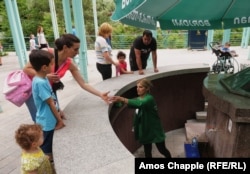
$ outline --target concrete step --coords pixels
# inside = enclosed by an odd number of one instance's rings
[[[191,143],[193,137],[196,137],[198,140],[198,142],[208,142],[207,138],[205,134],[205,130],[206,124],[205,122],[188,122],[186,123],[185,124],[186,136],[186,140],[187,142],[185,143]]]
[[[188,123],[189,123],[192,122],[190,123],[198,122],[198,120],[196,119],[190,119],[185,121]]]
[[[207,117],[207,111],[197,111],[196,114],[196,119],[198,120],[205,121]]]

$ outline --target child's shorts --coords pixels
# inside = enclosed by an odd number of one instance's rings
[[[54,130],[50,130],[52,131],[43,131],[44,141],[42,145],[40,146],[44,153],[47,154],[52,154],[52,146],[53,140]]]

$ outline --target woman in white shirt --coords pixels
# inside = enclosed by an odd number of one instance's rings
[[[118,63],[113,61],[111,51],[112,51],[111,46],[107,43],[106,39],[111,35],[112,31],[112,27],[111,25],[107,23],[103,23],[99,28],[98,35],[95,42],[95,49],[97,61],[96,64],[97,70],[101,73],[103,81],[112,77],[112,64],[116,66],[118,66]]]
[[[46,48],[48,47],[47,41],[45,37],[45,35],[43,31],[43,27],[42,26],[38,26],[37,31],[37,36],[39,45],[39,49]]]

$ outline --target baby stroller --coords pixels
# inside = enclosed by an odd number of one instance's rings
[[[232,74],[237,72],[239,71],[239,67],[238,63],[234,57],[238,56],[232,52],[225,52],[221,51],[222,45],[221,45],[217,42],[212,42],[208,44],[211,48],[213,53],[216,55],[217,59],[212,66],[212,72],[217,73],[228,73]]]

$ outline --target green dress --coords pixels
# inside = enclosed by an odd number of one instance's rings
[[[52,174],[54,173],[50,162],[48,158],[39,147],[39,151],[38,151],[34,153],[28,153],[22,152],[21,159],[21,173],[24,174],[30,173],[28,172],[31,171],[37,170],[37,174]]]
[[[160,120],[156,103],[152,95],[148,94],[147,94],[142,98],[138,97],[134,99],[129,99],[128,102],[128,107],[139,109],[135,111],[134,122],[134,126],[135,138],[140,141],[139,142],[143,144],[147,144],[163,142],[165,139],[165,133]]]

